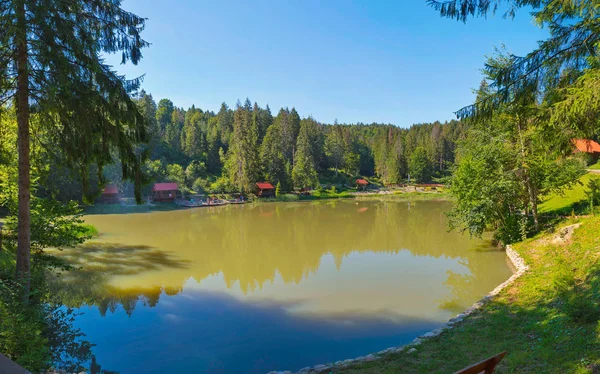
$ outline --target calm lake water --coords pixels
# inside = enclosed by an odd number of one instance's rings
[[[491,249],[489,243],[447,232],[446,212],[450,203],[442,201],[347,201],[272,203],[133,214],[92,215],[85,218],[101,232],[100,237],[76,249],[63,251],[61,255],[84,267],[83,271],[65,277],[62,292],[68,305],[78,307],[82,313],[75,322],[97,346],[94,351],[102,368],[123,373],[265,373],[271,370],[297,370],[306,366],[356,357],[408,342],[418,335],[435,328],[480,298],[510,276],[505,254]]]

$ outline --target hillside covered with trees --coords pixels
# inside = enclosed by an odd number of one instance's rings
[[[413,182],[429,182],[437,178],[447,176],[454,161],[457,142],[466,136],[466,126],[458,121],[418,124],[406,129],[389,124],[339,124],[324,124],[311,117],[302,118],[296,109],[282,108],[274,114],[268,106],[262,107],[248,99],[232,108],[223,102],[218,113],[193,106],[187,109],[179,108],[170,99],[161,99],[157,104],[152,95],[142,91],[136,100],[149,125],[150,139],[145,148],[150,155],[143,165],[146,193],[153,182],[177,182],[182,190],[213,193],[252,192],[257,181],[268,181],[275,185],[280,184],[282,192],[300,188],[316,188],[323,180],[333,184],[351,185],[355,176],[370,177],[385,185]],[[47,187],[56,197],[75,198],[79,193],[80,177],[57,178],[68,170],[54,165],[49,171],[54,177],[48,179],[55,182]],[[103,183],[116,183],[125,195],[133,194],[132,183],[121,182],[121,166],[115,156],[115,164],[104,168],[103,181],[99,181],[91,166],[88,177],[95,182],[97,195]],[[61,165],[59,156],[55,165]]]

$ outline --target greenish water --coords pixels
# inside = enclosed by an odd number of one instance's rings
[[[492,250],[487,242],[448,232],[445,213],[450,203],[442,201],[347,201],[276,203],[206,208],[133,214],[89,215],[85,220],[97,227],[101,236],[78,248],[64,251],[60,255],[83,267],[82,271],[64,276],[61,291],[67,303],[84,313],[74,321],[97,346],[94,351],[103,368],[128,373],[170,372],[263,373],[272,370],[297,370],[306,366],[354,357],[405,343],[439,325],[480,298],[511,275],[504,253]]]

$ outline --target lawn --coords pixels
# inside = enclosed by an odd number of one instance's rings
[[[574,232],[571,242],[554,244],[552,240],[558,233],[547,233],[515,246],[515,250],[526,260],[531,269],[505,290],[493,301],[452,329],[416,347],[416,352],[387,354],[378,360],[345,369],[334,369],[333,373],[450,373],[506,350],[508,353],[497,369],[497,373],[597,373],[600,368],[599,308],[598,301],[600,297],[600,250],[600,218],[593,217],[582,220],[582,226]]]
[[[600,162],[598,162],[592,165],[588,166],[588,169],[595,170],[600,170]]]
[[[576,184],[561,194],[554,193],[547,197],[540,206],[539,209],[540,213],[570,214],[574,208],[587,208],[587,196],[586,198],[587,184],[591,178],[600,178],[600,173],[599,175],[589,173],[584,175],[579,179],[580,183]]]

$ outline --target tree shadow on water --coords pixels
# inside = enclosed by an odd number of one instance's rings
[[[66,260],[71,264],[77,267],[82,267],[82,271],[87,272],[101,271],[106,274],[115,275],[129,275],[138,274],[145,271],[150,271],[159,270],[164,268],[185,269],[189,267],[189,261],[177,258],[177,256],[168,252],[150,246],[142,245],[129,245],[117,243],[101,243],[94,242],[87,243],[60,253],[59,256]]]

